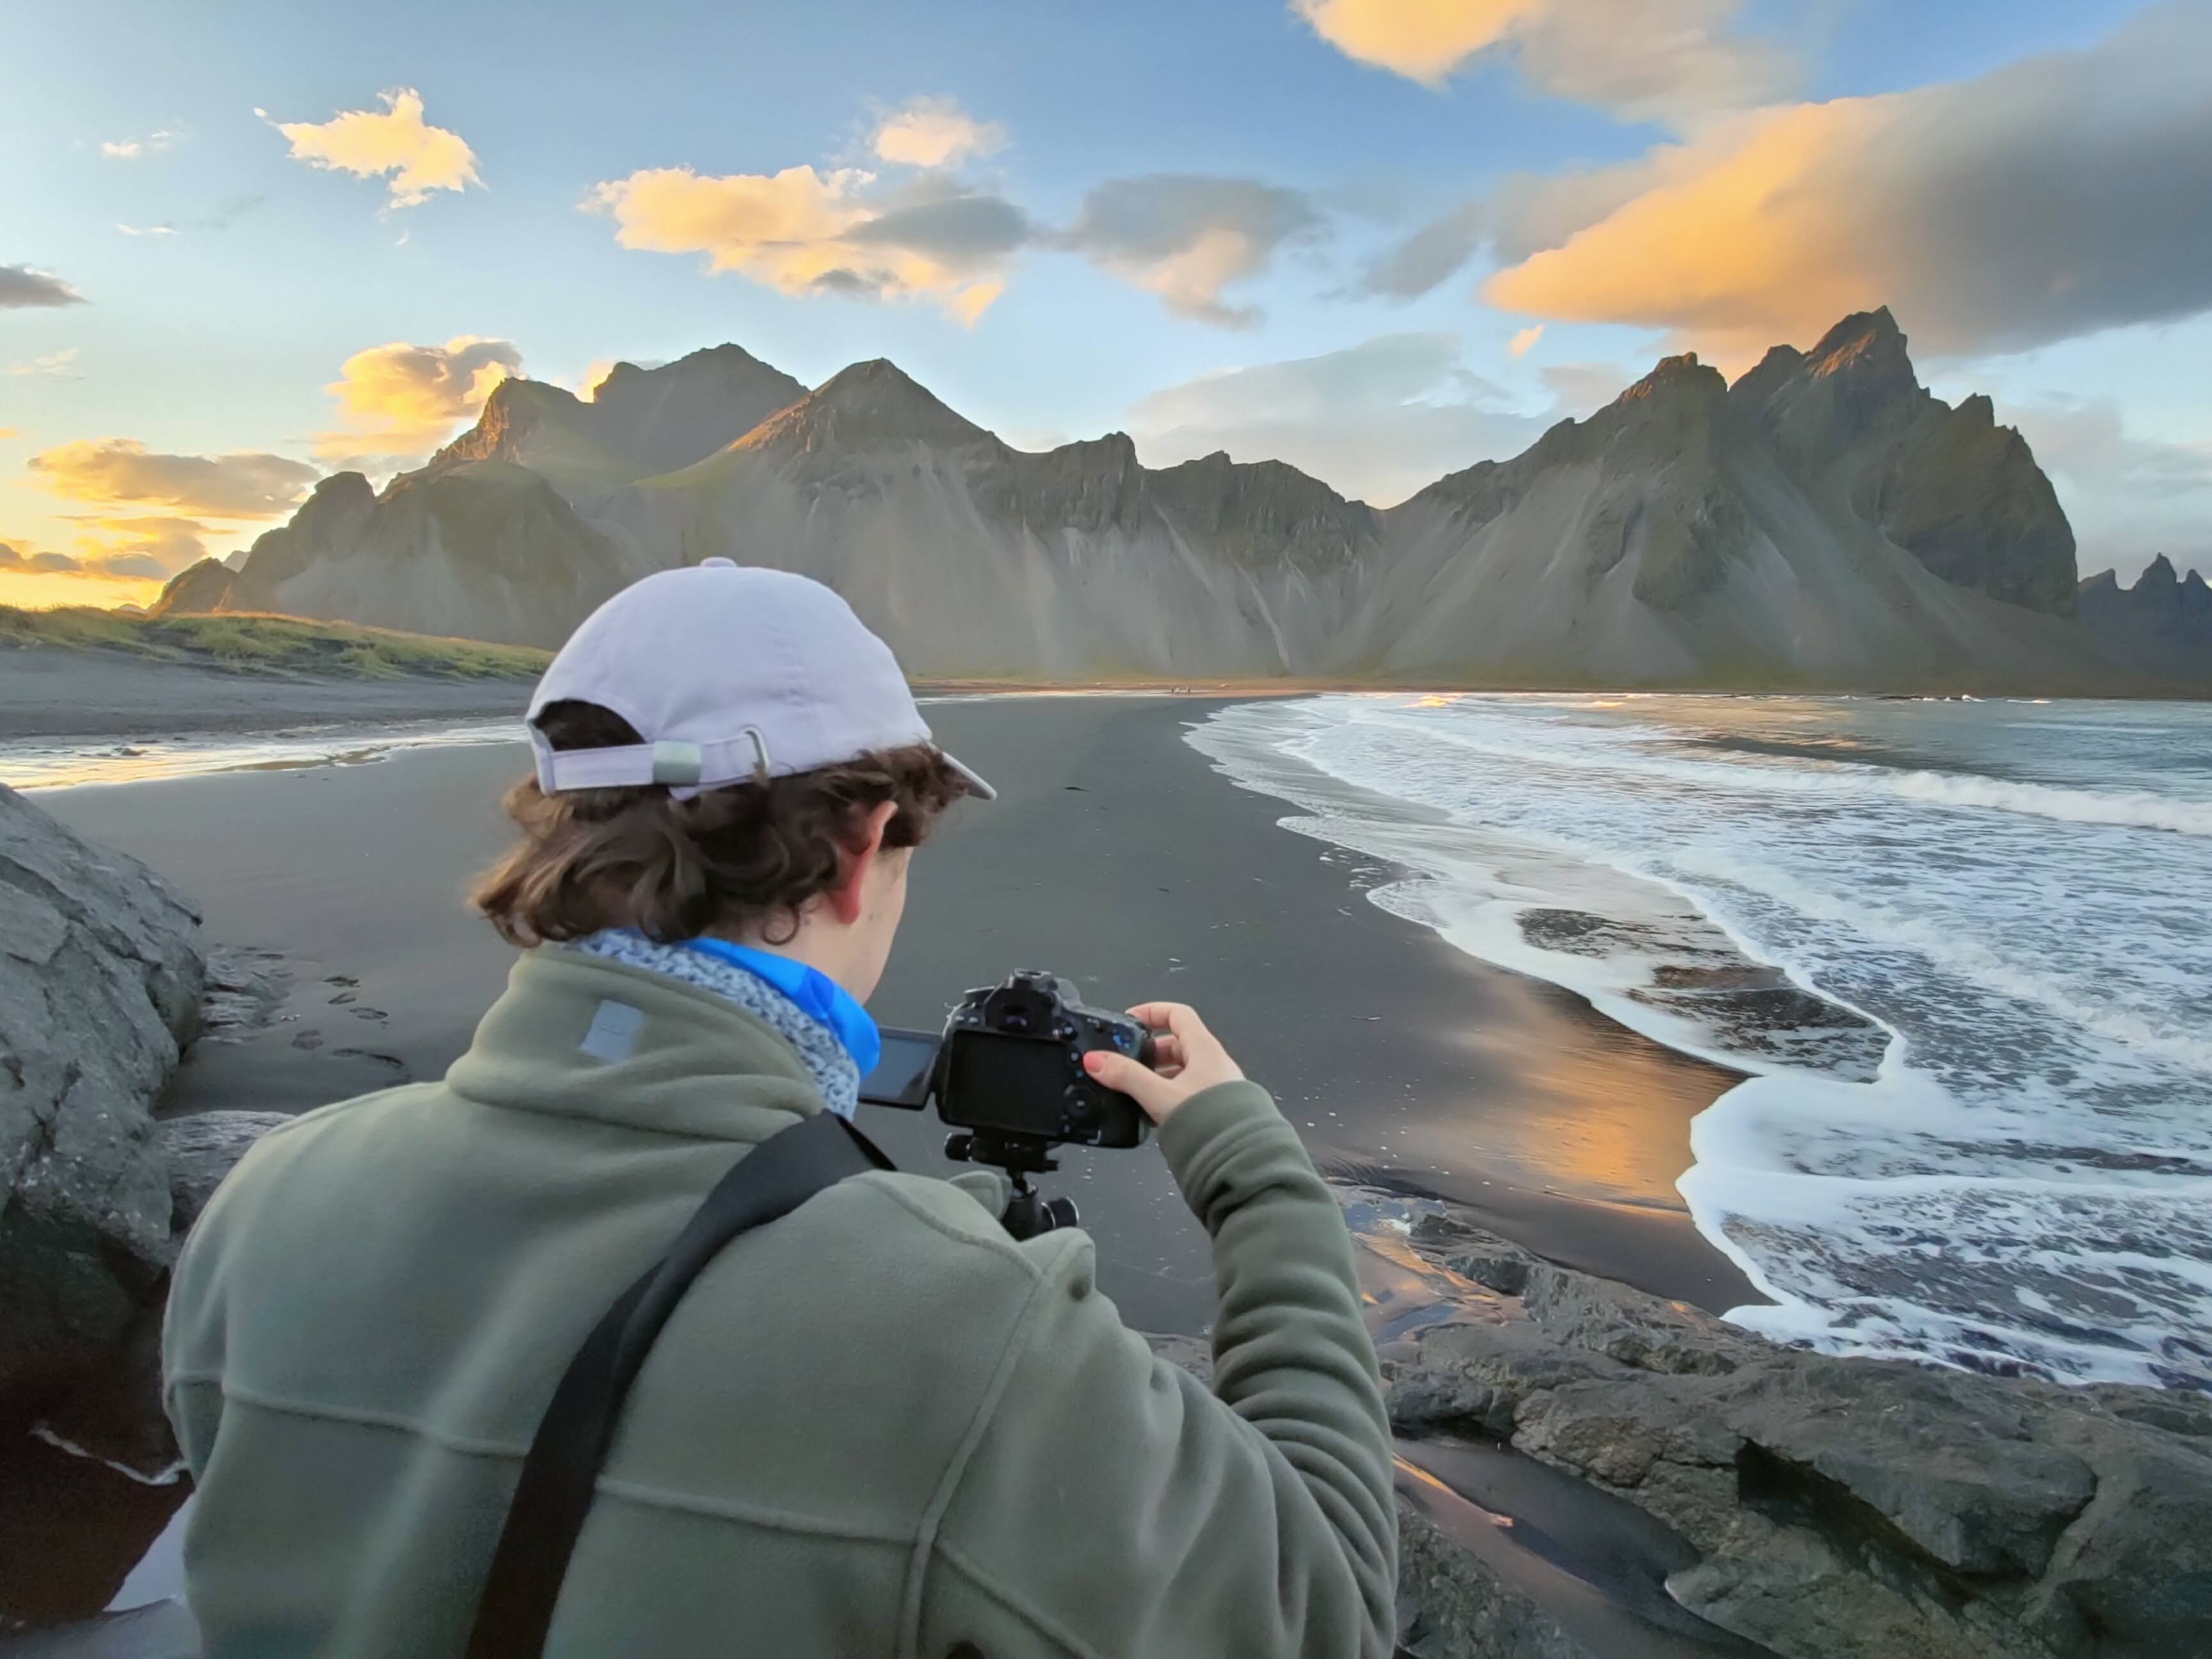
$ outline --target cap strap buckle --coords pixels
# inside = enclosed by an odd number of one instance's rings
[[[692,786],[698,784],[703,773],[703,754],[700,744],[679,740],[660,740],[652,744],[651,782],[657,785]]]

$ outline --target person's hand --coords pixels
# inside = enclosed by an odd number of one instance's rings
[[[1179,1003],[1153,1002],[1132,1007],[1127,1013],[1153,1032],[1153,1057],[1149,1066],[1134,1058],[1106,1050],[1094,1050],[1084,1055],[1086,1071],[1096,1081],[1133,1097],[1156,1123],[1162,1122],[1188,1097],[1218,1084],[1241,1079],[1244,1074],[1191,1007]]]

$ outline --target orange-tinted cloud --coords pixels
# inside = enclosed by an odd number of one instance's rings
[[[510,341],[462,335],[439,345],[392,342],[356,353],[343,363],[339,379],[325,387],[339,406],[340,428],[317,435],[314,448],[319,459],[379,471],[396,470],[421,459],[479,413],[493,386],[523,368],[520,349]]]
[[[957,166],[965,160],[994,153],[1007,142],[1005,129],[998,124],[976,121],[952,99],[916,98],[902,108],[880,118],[871,137],[871,147],[878,158],[894,164],[934,169]]]
[[[2212,58],[2212,11],[2155,7],[2097,47],[2014,64],[1974,80],[1890,94],[1766,109],[1727,119],[1625,166],[1521,184],[1498,204],[1492,229],[1505,264],[1481,289],[1492,304],[1534,317],[1664,326],[1681,342],[1736,362],[1780,340],[1808,341],[1846,313],[1887,302],[1918,344],[1942,353],[2021,347],[2115,325],[2189,315],[2212,306],[2212,100],[2204,97],[2201,65]]]
[[[617,241],[623,247],[669,253],[704,253],[712,272],[734,272],[788,294],[836,293],[873,299],[930,298],[970,325],[1000,290],[995,274],[1006,256],[1029,237],[1028,223],[1017,210],[994,198],[960,194],[886,203],[870,195],[874,176],[864,170],[798,166],[771,174],[701,175],[686,167],[647,169],[595,186],[580,206],[615,219]]]
[[[383,111],[345,111],[322,123],[277,123],[277,129],[289,142],[291,156],[320,168],[347,171],[361,178],[386,176],[390,207],[418,206],[433,191],[459,191],[481,184],[472,149],[455,132],[425,124],[422,96],[412,88],[399,88],[382,94]]]
[[[1777,94],[1792,76],[1792,61],[1771,43],[1732,36],[1725,31],[1744,0],[1291,0],[1291,9],[1346,56],[1436,88],[1482,53],[1510,52],[1523,78],[1541,91],[1607,110],[1626,119],[1686,121],[1717,109],[1740,108]]]
[[[320,474],[307,464],[270,453],[240,452],[215,456],[161,453],[132,439],[106,439],[67,443],[34,454],[27,465],[46,487],[71,501],[96,505],[127,504],[166,507],[194,515],[222,519],[254,519],[280,516],[296,504]]]

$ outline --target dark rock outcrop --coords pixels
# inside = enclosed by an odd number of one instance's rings
[[[1439,1268],[1468,1282],[1464,1314],[1384,1349],[1391,1417],[1402,1432],[1441,1430],[1493,1437],[1638,1506],[1689,1542],[1702,1559],[1668,1577],[1679,1605],[1788,1659],[1869,1659],[1906,1652],[1932,1659],[2109,1659],[2212,1651],[2212,1401],[2123,1387],[2078,1390],[1885,1361],[1832,1358],[1768,1345],[1697,1310],[1539,1261],[1482,1231],[1435,1215],[1416,1226],[1414,1245]]]
[[[264,538],[224,604],[535,644],[555,644],[613,583],[715,555],[810,574],[837,587],[918,674],[1044,680],[1235,675],[1431,683],[2068,693],[2142,689],[2075,624],[2072,532],[2026,443],[1978,397],[1952,409],[1920,386],[1896,323],[1885,309],[1847,318],[1808,352],[1779,346],[1733,386],[1691,355],[1670,358],[1588,420],[1560,422],[1512,460],[1480,463],[1380,512],[1280,463],[1217,454],[1149,470],[1121,433],[1036,454],[1017,452],[883,359],[853,364],[811,392],[731,346],[653,370],[618,368],[589,403],[534,381],[502,383],[475,429],[376,500],[356,474],[325,482],[292,524]],[[471,478],[486,512],[423,512],[441,488]],[[575,510],[565,520],[520,481]]]
[[[2212,685],[2212,588],[2197,569],[2179,576],[2172,561],[2161,552],[2129,589],[2119,587],[2115,572],[2108,569],[2082,581],[2075,605],[2081,620],[2117,666],[2165,679],[2185,689]]]
[[[258,538],[220,608],[265,610],[442,636],[460,635],[514,644],[558,647],[580,617],[649,568],[582,519],[538,472],[509,461],[491,459],[402,476],[379,497],[359,473],[340,473],[323,481],[291,522]]]
[[[2011,604],[2058,615],[2071,613],[2075,580],[2074,536],[2052,489],[2017,429],[1997,426],[1987,396],[1970,396],[1954,410],[1920,386],[1907,354],[1905,337],[1886,307],[1845,318],[1803,356],[1778,347],[1730,389],[1730,403],[1769,438],[1795,477],[1869,520],[1942,579]]]
[[[196,1030],[204,965],[196,915],[185,899],[145,866],[77,836],[12,790],[0,785],[0,1423],[21,1423],[118,1346],[170,1261],[173,1209],[168,1164],[149,1109]]]
[[[232,602],[237,586],[236,573],[219,560],[211,557],[203,558],[171,579],[147,613],[155,617],[233,611],[245,608]]]
[[[592,389],[588,401],[547,383],[511,377],[494,388],[476,425],[435,455],[425,470],[434,477],[471,462],[496,459],[537,469],[573,501],[580,501],[635,479],[681,470],[733,443],[772,414],[805,396],[805,386],[733,344],[722,344],[651,369],[621,362]]]

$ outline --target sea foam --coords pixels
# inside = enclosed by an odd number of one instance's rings
[[[2179,705],[1941,704],[1794,698],[1367,696],[1235,706],[1189,736],[1233,780],[1303,808],[1289,826],[1389,861],[1407,873],[1369,896],[1482,959],[1561,984],[1644,1036],[1748,1074],[1696,1121],[1681,1193],[1699,1227],[1771,1300],[1731,1316],[1784,1340],[2083,1381],[2110,1379],[2212,1388],[2212,711]]]

